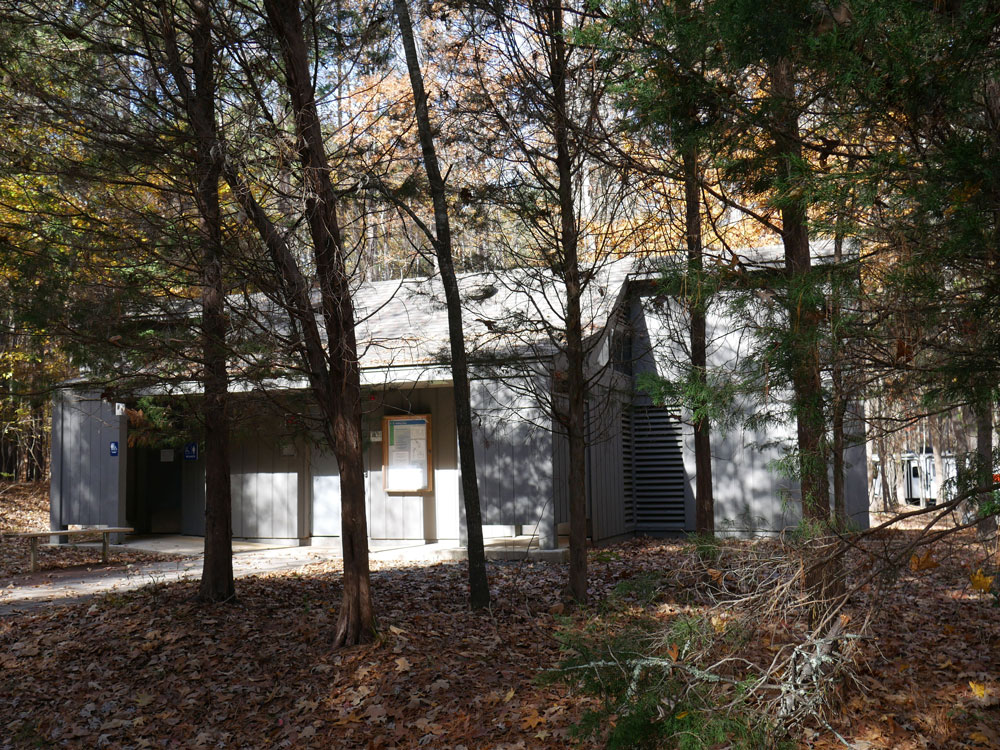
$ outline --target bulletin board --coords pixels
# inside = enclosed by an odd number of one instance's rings
[[[383,463],[384,471],[384,488],[387,493],[420,493],[433,491],[433,467],[431,447],[431,415],[407,415],[402,416],[383,417],[382,426]]]

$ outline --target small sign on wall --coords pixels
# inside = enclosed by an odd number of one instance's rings
[[[119,454],[119,441],[110,441],[109,445],[110,457],[117,457]]]
[[[174,453],[175,453],[173,449],[161,449],[160,454],[160,462],[174,462]]]
[[[184,461],[197,461],[199,456],[198,442],[186,442],[184,448]]]

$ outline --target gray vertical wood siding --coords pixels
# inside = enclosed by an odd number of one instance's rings
[[[125,524],[127,511],[143,529],[200,534],[204,531],[205,460],[185,461],[179,447],[175,462],[159,461],[158,448],[128,449],[126,418],[115,416],[115,405],[101,402],[97,394],[68,390],[58,393],[53,403],[51,520],[54,530],[70,524]],[[368,534],[375,540],[434,540],[463,538],[463,513],[452,387],[438,384],[388,386],[365,393],[363,427]],[[568,521],[568,448],[565,438],[541,404],[552,396],[546,365],[537,365],[535,371],[473,380],[471,396],[477,469],[484,523],[538,534],[543,548],[555,545],[557,524]],[[336,459],[319,442],[297,439],[279,418],[264,416],[231,438],[233,536],[254,539],[340,537],[340,481]],[[738,533],[780,530],[796,524],[802,515],[798,484],[773,469],[796,437],[787,395],[774,388],[763,403],[745,398],[731,408],[732,424],[712,429],[712,456],[717,530]],[[592,540],[602,543],[642,529],[634,461],[629,474],[625,464],[627,450],[636,455],[634,419],[628,436],[621,432],[632,416],[651,402],[635,389],[634,376],[604,368],[614,348],[607,337],[597,343],[587,368],[595,383],[588,399],[586,467],[587,508]],[[637,295],[627,302],[632,373],[677,376],[687,355],[687,326],[683,309],[671,302],[648,308]],[[433,489],[425,493],[389,493],[384,490],[382,441],[371,436],[381,430],[384,415],[427,414],[431,415]],[[736,373],[754,345],[750,332],[720,305],[709,311],[709,367],[720,373]],[[868,524],[865,446],[859,438],[848,452],[847,503],[852,520],[862,528]],[[669,454],[675,476],[683,467],[684,530],[693,530],[695,484],[692,429],[686,424],[670,438],[681,443],[682,461]],[[110,457],[110,441],[118,440],[119,456]],[[281,445],[294,445],[293,455],[284,455]],[[674,511],[670,527],[682,525]],[[626,486],[632,487],[631,506],[626,499]],[[774,418],[760,422],[765,411]],[[240,408],[254,409],[250,400]]]
[[[589,411],[587,458],[587,481],[588,503],[592,539],[596,543],[621,536],[632,530],[625,526],[624,479],[624,461],[622,443],[622,403],[617,393],[605,390],[591,400]]]
[[[311,496],[311,535],[319,537],[339,537],[341,533],[341,506],[339,469],[335,456],[323,444],[314,444],[311,449],[310,466]]]
[[[364,402],[363,433],[366,482],[366,504],[369,537],[378,540],[416,540],[459,539],[458,519],[459,484],[453,389],[446,387],[415,387],[390,389],[367,394]],[[431,425],[433,485],[431,492],[411,494],[385,492],[383,473],[383,443],[369,439],[372,433],[382,431],[382,416],[396,416],[405,414],[430,414]],[[312,535],[340,537],[340,489],[339,470],[335,457],[317,440],[313,447],[310,465],[310,483],[312,502]]]
[[[234,537],[253,539],[290,539],[300,537],[299,509],[305,494],[304,482],[299,480],[306,476],[305,448],[273,425],[263,423],[256,434],[235,436],[231,446],[232,526]],[[283,455],[281,448],[286,445],[292,447],[294,455]]]
[[[56,391],[53,399],[52,448],[53,458],[50,491],[50,523],[52,529],[64,529],[73,524],[119,526],[125,525],[125,494],[128,450],[125,417],[115,415],[115,405],[102,401],[97,393],[66,390]],[[113,440],[118,442],[118,457],[111,456],[110,445]]]
[[[630,380],[605,368],[606,363],[591,363],[595,370],[590,377],[599,377],[600,382],[592,388],[587,404],[586,417],[585,482],[587,496],[586,503],[590,537],[596,543],[617,538],[634,531],[634,526],[627,526],[625,520],[625,476],[622,425],[623,409],[628,405],[630,397]],[[555,520],[557,524],[569,522],[569,499],[568,495],[569,457],[568,439],[564,430],[553,419],[552,450],[554,485]],[[602,373],[595,368],[604,368]]]
[[[715,523],[717,531],[737,533],[776,532],[797,525],[801,519],[801,495],[799,483],[776,468],[795,445],[796,429],[790,406],[790,393],[773,387],[762,404],[758,399],[743,398],[736,400],[729,412],[730,424],[722,427],[713,424],[711,435]],[[678,362],[686,358],[688,330],[686,317],[675,301],[654,309],[637,297],[632,302],[631,320],[634,334],[635,372],[671,377],[679,374]],[[719,303],[710,308],[708,316],[708,367],[716,372],[736,376],[754,344],[749,327],[742,324]],[[846,490],[848,510],[854,522],[865,529],[868,523],[868,504],[863,445],[855,445],[847,453],[848,472]],[[693,451],[693,431],[687,426],[684,435],[684,460],[688,486],[693,500],[695,491]],[[648,398],[637,393],[636,404],[648,403]],[[693,513],[688,521],[692,531]]]
[[[568,488],[569,466],[569,444],[566,432],[556,419],[551,420],[552,442],[553,491],[556,524],[564,524],[569,522],[569,497]]]
[[[200,448],[197,461],[183,460],[182,471],[182,506],[181,510],[182,528],[181,533],[189,535],[200,536],[204,535],[205,519],[206,486],[205,477],[205,460],[203,452]]]
[[[526,377],[511,377],[505,382],[497,380],[475,380],[470,384],[477,472],[484,524],[524,526],[524,532],[537,534],[541,547],[555,546],[554,463],[553,432],[545,427],[552,422],[537,405],[534,387],[539,384]]]

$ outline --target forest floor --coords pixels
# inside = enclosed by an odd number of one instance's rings
[[[561,564],[491,561],[489,571],[494,604],[488,613],[467,612],[465,564],[374,561],[371,575],[380,636],[370,645],[341,650],[328,648],[340,595],[341,563],[332,559],[289,573],[254,576],[237,581],[238,601],[223,605],[195,604],[196,582],[166,583],[0,620],[0,748],[51,746],[89,748],[425,748],[458,750],[571,747],[573,725],[598,701],[560,683],[544,684],[537,677],[560,662],[559,633],[606,629],[637,615],[669,620],[700,605],[693,591],[665,584],[649,596],[634,583],[687,567],[696,554],[691,543],[636,540],[590,552],[591,606],[570,612],[562,601],[566,570]],[[1000,748],[1000,622],[994,596],[973,586],[982,555],[972,532],[962,532],[919,552],[915,562],[881,578],[877,612],[869,611],[873,597],[858,595],[852,621],[870,620],[852,685],[839,691],[824,720],[808,725],[798,740],[801,747],[844,747],[837,734],[854,748]],[[869,543],[883,552],[908,544],[918,532],[911,530],[880,533]],[[580,742],[582,748],[600,747],[600,738]]]
[[[0,580],[5,580],[30,573],[29,539],[9,536],[13,532],[46,531],[50,528],[48,482],[28,483],[0,482],[0,568]],[[114,546],[110,549],[108,564],[101,563],[99,544],[101,535],[94,535],[98,545],[64,545],[57,548],[47,545],[45,538],[39,546],[39,571],[72,571],[115,570],[142,563],[176,560],[177,556],[123,549]]]

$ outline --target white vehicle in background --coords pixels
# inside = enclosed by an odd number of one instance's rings
[[[923,453],[907,451],[897,457],[896,468],[898,475],[890,469],[888,484],[901,504],[916,507],[935,506],[939,499],[946,499],[953,494],[958,467],[956,456],[951,453],[946,453],[940,458],[943,468],[942,477],[937,475],[933,453],[929,449]],[[870,489],[870,497],[874,500],[882,498],[882,467],[878,455],[872,455],[873,477]]]

